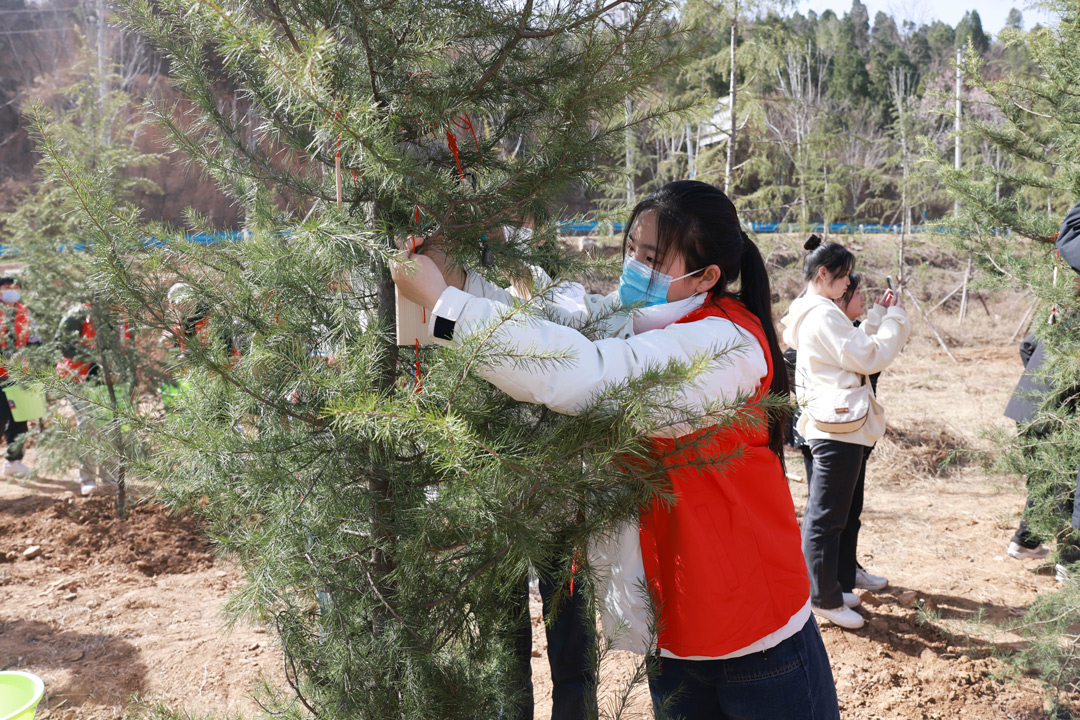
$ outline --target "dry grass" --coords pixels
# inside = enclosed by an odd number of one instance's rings
[[[964,438],[933,422],[909,422],[905,424],[893,423],[888,426],[884,437],[876,446],[875,453],[892,475],[916,478],[929,476],[942,477],[956,470],[972,460],[972,452]]]

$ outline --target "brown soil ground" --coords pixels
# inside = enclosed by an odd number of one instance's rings
[[[955,364],[940,349],[913,308],[915,336],[899,360],[882,376],[879,394],[889,412],[890,432],[870,458],[860,554],[864,566],[891,579],[886,591],[862,594],[867,626],[856,633],[822,625],[845,719],[897,718],[1032,719],[1046,717],[1043,693],[1034,678],[1003,680],[1008,664],[1001,658],[1021,641],[1008,627],[1039,594],[1055,590],[1054,577],[1036,561],[1016,562],[1003,552],[1025,501],[1019,479],[987,475],[978,462],[955,452],[993,449],[979,434],[986,427],[1011,424],[1000,415],[1021,368],[1012,333],[1027,308],[1027,301],[1012,295],[983,306],[973,301],[966,326],[957,326],[953,303],[932,315],[958,356]],[[225,632],[221,606],[240,580],[234,566],[214,557],[189,519],[170,517],[152,505],[137,506],[126,521],[112,518],[109,498],[82,499],[73,472],[63,477],[0,483],[0,668],[32,670],[45,680],[48,693],[37,715],[41,720],[118,718],[134,696],[153,696],[195,712],[255,714],[258,706],[250,699],[257,678],[282,683],[273,634],[240,624]],[[535,617],[534,668],[538,719],[549,716],[551,689],[540,617]],[[635,664],[633,656],[615,653],[604,667],[606,697]],[[639,691],[631,703],[632,716],[651,717],[647,694]],[[940,297],[957,281],[955,270],[921,298]],[[791,483],[797,509],[805,502],[805,484]],[[789,471],[802,475],[800,457],[791,456]],[[36,544],[41,554],[28,560],[23,553]]]
[[[229,564],[216,560],[191,519],[171,517],[155,505],[135,505],[125,521],[114,517],[112,498],[81,498],[73,478],[0,483],[0,561],[0,628],[0,668],[33,671],[45,680],[47,695],[39,708],[38,719],[95,720],[119,717],[134,696],[154,695],[173,705],[218,712],[254,712],[256,706],[248,699],[259,676],[273,677],[278,663],[272,641],[262,629],[240,626],[226,633],[220,608],[230,591],[238,586],[238,574]],[[39,546],[40,554],[28,560],[23,553],[30,547]]]

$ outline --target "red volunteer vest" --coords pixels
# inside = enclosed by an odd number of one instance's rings
[[[30,321],[27,307],[20,303],[16,302],[14,320],[14,342],[16,350],[27,346],[30,334]],[[8,347],[8,333],[6,313],[0,310],[0,350],[6,351]],[[0,378],[6,378],[8,374],[7,366],[0,362]]]
[[[90,362],[80,361],[69,358],[62,358],[56,365],[59,377],[72,380],[77,383],[85,381],[92,366]],[[88,315],[83,321],[80,333],[80,342],[84,347],[92,348],[97,335],[96,328]]]
[[[747,426],[722,431],[710,427],[680,438],[653,440],[653,457],[666,465],[676,502],[668,508],[657,502],[640,515],[640,540],[646,579],[660,616],[658,647],[681,657],[697,656],[718,657],[748,646],[783,627],[808,601],[810,590],[794,506],[780,460],[768,447],[768,427],[763,413],[754,412]],[[706,304],[676,322],[692,322],[711,317],[725,317],[756,338],[764,352],[769,370],[754,399],[759,400],[767,394],[774,371],[767,341],[758,319],[737,299],[726,297]],[[708,459],[723,458],[739,452],[740,456],[719,467]]]
[[[92,367],[91,363],[63,357],[56,365],[59,377],[71,380],[76,383],[85,381]],[[84,305],[88,314],[84,319],[80,333],[80,344],[89,349],[93,349],[97,334],[96,329],[89,314],[91,309],[90,305]],[[126,347],[131,339],[130,328],[125,314],[121,314],[120,332],[121,344]]]

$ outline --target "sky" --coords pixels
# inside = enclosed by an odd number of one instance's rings
[[[903,20],[913,20],[917,25],[939,20],[955,27],[967,11],[977,9],[985,32],[995,36],[1004,26],[1010,8],[1017,7],[1023,14],[1025,30],[1039,23],[1047,24],[1048,16],[1040,11],[1028,8],[1025,0],[936,0],[861,0],[868,8],[871,25],[877,12],[882,11],[893,16],[899,25]],[[796,9],[804,15],[811,9],[819,14],[827,9],[832,9],[840,18],[851,9],[851,0],[798,0]]]

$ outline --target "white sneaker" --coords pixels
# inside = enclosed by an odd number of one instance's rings
[[[888,580],[886,577],[874,575],[862,568],[856,568],[854,587],[858,589],[864,589],[874,591],[878,591],[884,589],[888,584]]]
[[[84,496],[88,496],[96,494],[100,491],[100,488],[94,480],[85,480],[80,482],[81,488],[81,494]]]
[[[1012,557],[1018,559],[1041,559],[1046,557],[1049,553],[1049,548],[1040,543],[1036,548],[1028,548],[1012,540],[1007,549],[1007,554]]]
[[[853,593],[843,592],[843,603],[845,607],[850,608],[858,607],[861,603],[861,599],[859,595]]]
[[[1060,564],[1055,564],[1055,580],[1059,583],[1067,583],[1070,577],[1070,573],[1067,566],[1059,563]]]
[[[31,469],[19,460],[8,460],[4,462],[3,471],[3,475],[7,477],[28,477],[31,473]]]
[[[858,629],[864,626],[865,621],[863,617],[852,609],[843,606],[835,609],[825,609],[816,607],[812,607],[813,613],[819,617],[845,629]]]

